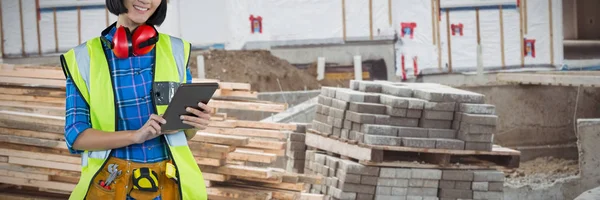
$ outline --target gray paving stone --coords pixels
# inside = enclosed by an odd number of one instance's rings
[[[346,119],[344,119],[343,126],[343,128],[347,129],[351,129],[352,127],[352,121],[350,121]]]
[[[444,101],[450,102],[467,103],[476,103],[480,104],[484,103],[485,99],[484,100],[485,96],[481,94],[476,93],[463,90],[456,89],[454,88],[450,88],[448,92],[444,94]]]
[[[491,151],[492,149],[492,143],[488,143],[470,142],[466,142],[465,145],[465,150],[472,150],[487,151]]]
[[[401,197],[393,195],[375,195],[375,200],[406,200],[406,197],[404,196]]]
[[[371,114],[366,114],[353,112],[351,111],[347,111],[346,114],[346,119],[347,119],[353,122],[365,124],[374,124],[376,116]]]
[[[317,103],[322,105],[330,107],[331,106],[331,102],[332,102],[330,97],[325,96],[321,95],[319,95],[317,99]]]
[[[317,121],[323,123],[327,123],[327,117],[329,117],[321,114],[315,114],[315,118],[314,121]]]
[[[382,104],[370,103],[350,102],[349,106],[349,110],[359,113],[378,114],[386,114],[386,106],[385,106]]]
[[[413,95],[416,98],[422,99],[434,102],[444,102],[444,97],[443,93],[435,90],[429,89],[415,89]],[[452,101],[447,101],[450,102],[454,102]]]
[[[438,149],[449,149],[460,150],[464,150],[464,141],[453,139],[438,139],[440,138],[436,139],[436,144],[435,148]]]
[[[377,167],[364,166],[364,165],[351,161],[345,160],[340,160],[339,164],[339,168],[346,172],[348,174],[354,174],[372,176],[379,176],[379,168]]]
[[[343,128],[343,119],[339,118],[334,118],[333,121],[333,126],[339,129],[339,128]]]
[[[407,195],[410,196],[434,196],[434,197],[438,195],[438,189],[436,188],[408,188],[408,192]]]
[[[494,134],[472,134],[461,132],[460,131],[457,138],[466,142],[480,142],[489,143],[493,142],[494,136]]]
[[[337,170],[336,175],[336,176],[339,180],[340,183],[353,183],[360,184],[361,178],[361,176],[356,174],[348,174],[343,170]]]
[[[462,103],[461,105],[460,103],[459,111],[461,112],[473,114],[488,114],[495,115],[495,107],[494,105],[486,104],[474,104]]]
[[[501,191],[499,192],[503,191],[504,187],[504,182],[489,182],[488,186],[488,190],[491,191]]]
[[[390,116],[401,117],[406,117],[407,115],[407,109],[405,108],[397,108],[389,106],[386,106],[386,114]]]
[[[426,128],[448,129],[450,129],[452,125],[452,121],[444,120],[437,120],[425,119],[421,119],[419,122],[419,127]]]
[[[337,169],[339,167],[339,163],[341,159],[334,157],[330,156],[328,156],[326,157],[326,161],[325,165],[333,169]]]
[[[411,173],[412,173],[410,168],[395,168],[395,170],[396,178],[405,179],[410,179],[411,177]]]
[[[436,140],[435,139],[425,138],[419,138],[405,137],[403,138],[402,139],[402,145],[407,147],[424,148],[435,148],[436,142]]]
[[[406,196],[408,192],[408,188],[402,187],[392,187],[391,191],[393,196]]]
[[[421,118],[423,113],[423,110],[413,109],[407,109],[406,117],[409,118]]]
[[[444,189],[455,189],[455,185],[456,181],[444,180],[440,180],[439,184],[439,188]]]
[[[471,188],[472,182],[470,181],[456,181],[455,184],[455,189],[464,190],[471,190]]]
[[[394,168],[380,168],[380,176],[378,177],[387,178],[395,178],[396,176],[396,169]]]
[[[382,94],[381,96],[380,94],[380,101],[382,104],[396,108],[408,108],[409,102],[407,99],[405,99],[398,97],[394,97],[396,96]]]
[[[402,138],[393,136],[389,136],[373,135],[365,134],[364,137],[364,144],[375,145],[397,146],[401,146],[403,141]]]
[[[376,189],[376,196],[387,195],[391,195],[392,193],[392,187],[380,186],[379,185]]]
[[[413,89],[412,89],[409,87],[403,86],[399,86],[388,84],[383,84],[382,87],[382,93],[395,96],[402,97],[412,97],[413,93]]]
[[[358,91],[359,89],[359,84],[360,84],[359,82],[361,81],[357,80],[350,80],[350,84],[349,85],[350,89]]]
[[[317,153],[315,155],[315,162],[319,164],[320,165],[324,165],[326,164],[326,160],[327,156],[323,154]]]
[[[414,168],[412,169],[411,170],[411,178],[414,179],[419,179],[436,180],[440,180],[442,177],[442,171],[437,169],[418,169]]]
[[[390,116],[386,115],[375,115],[376,119],[375,117],[375,124],[382,125],[390,125]]]
[[[370,194],[375,194],[376,186],[367,185],[363,185],[357,184],[346,183],[343,188],[339,188],[344,192],[352,192]]]
[[[448,189],[440,189],[439,193],[440,191],[439,197],[444,198],[448,198],[467,199],[472,199],[473,197],[473,191],[469,190]]]
[[[322,114],[323,112],[323,105],[319,103],[316,105],[316,113],[318,114]]]
[[[418,127],[420,119],[411,118],[395,117],[390,117],[389,120],[389,125],[393,126],[412,127]]]
[[[461,119],[461,121],[466,122],[464,123],[483,125],[488,125],[495,126],[497,123],[497,118],[499,118],[495,115],[487,115],[475,114],[471,114],[463,113]]]
[[[454,112],[450,111],[439,111],[427,110],[423,110],[423,114],[422,118],[426,119],[441,120],[453,120],[454,116]]]
[[[380,94],[374,93],[365,93],[364,96],[364,102],[367,103],[375,103],[379,104],[381,103],[380,100]]]
[[[479,170],[474,172],[474,181],[483,182],[494,182],[498,181],[499,182],[503,182],[505,176],[503,172],[494,170]]]
[[[335,97],[336,89],[337,88],[331,87],[321,87],[322,95],[326,96],[327,97],[333,98]]]
[[[389,178],[378,178],[378,182],[377,185],[380,186],[384,186],[401,187],[408,187],[408,179]]]
[[[292,141],[299,141],[304,142],[305,140],[305,135],[306,137],[305,133],[298,133],[292,132],[290,133],[289,134],[289,140]]]
[[[382,91],[382,84],[377,82],[369,81],[359,81],[359,86],[358,90],[362,92],[377,93],[381,93]]]
[[[478,199],[495,200],[502,200],[503,198],[503,192],[486,192],[474,191],[473,194],[473,199]]]
[[[456,135],[457,131],[456,130],[446,129],[441,129],[429,128],[431,129],[426,129],[424,130],[428,130],[428,137],[431,138],[439,138],[452,139],[456,139],[457,136]]]
[[[446,180],[463,181],[473,181],[474,174],[473,171],[467,170],[443,170],[442,180]]]
[[[378,177],[374,176],[368,176],[365,175],[361,176],[361,184],[366,185],[371,185],[376,186],[378,181]]]
[[[472,190],[475,191],[488,191],[488,188],[489,182],[472,182]]]
[[[358,142],[359,143],[364,143],[364,136],[365,134],[360,132],[356,132],[352,135],[354,135],[354,140]],[[352,131],[351,132],[352,134]]]
[[[345,88],[336,88],[336,92],[335,99],[337,99],[348,102],[364,102],[364,95],[365,93]]]
[[[364,194],[358,193],[357,196],[356,200],[373,200],[375,198],[373,194]]]
[[[398,137],[410,137],[423,138],[427,138],[428,136],[428,129],[421,128],[415,127],[399,127],[397,126],[393,128],[396,128],[398,133]]]
[[[454,102],[426,102],[424,105],[424,110],[444,111],[451,111],[451,112],[455,111],[456,105],[456,103]]]
[[[496,131],[496,126],[484,125],[471,124],[467,123],[461,121],[459,132],[467,133],[472,134],[494,134]]]
[[[361,131],[362,129],[362,124],[360,123],[352,122],[352,129],[350,130],[357,131]]]
[[[459,130],[460,128],[460,121],[456,120],[453,120],[452,123],[451,129],[454,130]]]
[[[330,115],[331,116],[335,118],[344,119],[346,110],[343,110],[331,107],[330,109],[329,107]]]
[[[347,110],[349,106],[349,102],[344,101],[337,99],[332,99],[331,102],[332,100],[331,105],[331,107],[338,109],[345,110]]]
[[[344,128],[344,129],[341,130],[340,138],[345,139],[349,139],[349,134],[350,130]]]

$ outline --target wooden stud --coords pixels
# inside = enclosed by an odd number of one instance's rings
[[[388,17],[389,25],[391,26],[393,25],[392,12],[392,0],[388,0]]]
[[[528,16],[527,12],[528,14],[527,7],[527,0],[521,0],[523,5],[523,12],[524,16],[523,14],[524,20],[524,34],[527,34],[528,32]]]
[[[505,56],[504,39],[504,33],[503,16],[503,8],[501,4],[499,7],[499,13],[500,31],[500,37],[501,53],[502,67],[503,69],[506,67],[505,60]]]
[[[476,23],[477,39],[477,43],[480,44],[481,44],[480,27],[479,9],[480,8],[476,8]]]
[[[7,163],[8,161],[8,156],[0,156],[0,163]]]
[[[345,16],[346,18],[345,0],[342,0],[342,17],[343,33],[343,40],[346,41],[347,34],[346,33],[346,21]]]
[[[21,38],[22,56],[24,57],[26,56],[25,45],[24,25],[23,14],[22,4],[22,0],[19,0],[18,3],[19,7],[20,19],[20,24]]]
[[[548,2],[549,8],[548,6],[549,14],[549,26],[550,44],[550,62],[553,67],[554,65],[554,49],[553,30],[553,14],[552,10],[553,8],[552,4],[552,0],[548,0]]]
[[[50,181],[45,181],[28,179],[11,177],[5,176],[0,176],[0,182],[5,183],[18,185],[43,188],[50,189],[52,189],[62,191],[73,191],[75,188],[75,184],[65,183]]]
[[[3,24],[3,20],[2,15],[3,17],[2,10],[2,1],[0,0],[0,32],[1,36],[0,40],[2,55],[2,57],[5,57],[4,44],[4,37],[5,39]]]
[[[56,8],[53,8],[53,18],[54,28],[55,44],[55,52],[58,53],[59,51],[59,42],[58,38],[57,21],[57,15]]]
[[[27,173],[12,171],[1,169],[0,170],[0,174],[1,176],[5,176],[17,178],[22,178],[36,180],[48,181],[49,180],[49,176],[47,175],[35,174],[31,173]]]
[[[248,139],[249,138],[243,137],[224,135],[215,134],[203,132],[197,132],[195,137],[192,138],[193,141],[204,142],[212,143],[229,145],[234,146],[241,146],[245,145],[249,143]]]
[[[196,163],[200,165],[213,166],[221,166],[225,165],[225,159],[221,159],[207,158],[196,157]]]
[[[33,152],[16,150],[10,149],[0,148],[0,155],[12,157],[17,157],[33,159],[37,160],[41,160],[57,162],[75,164],[81,164],[81,158],[77,157],[61,155],[50,154]]]
[[[523,17],[523,10],[524,10],[522,5],[520,5],[519,8],[519,19],[520,37],[520,53],[521,63],[521,67],[524,67],[524,42]]]
[[[40,56],[42,55],[41,38],[40,22],[41,18],[41,13],[39,5],[39,0],[36,0],[36,23],[37,31],[38,49],[38,55]]]
[[[231,153],[228,155],[228,159],[235,160],[252,162],[267,163],[271,163],[275,161],[277,157],[275,154],[265,153],[254,152],[250,151],[236,150],[237,151]]]
[[[370,40],[373,40],[373,10],[372,12],[373,8],[373,3],[372,1],[374,0],[369,0],[369,20],[370,36]]]
[[[105,9],[106,21],[106,25],[108,28],[109,24],[109,15],[110,15],[107,7]]]
[[[441,34],[440,21],[442,20],[435,20],[436,22],[437,41],[438,57],[438,67],[441,72],[442,70],[442,63],[441,40]],[[435,14],[435,18],[438,19],[440,18],[440,1],[438,0],[436,0],[437,10],[436,8]]]
[[[210,173],[206,172],[204,172],[202,173],[205,180],[213,181],[222,182],[229,180],[230,180],[230,176],[226,175]]]
[[[219,128],[209,127],[202,131],[206,132],[219,134],[230,135],[242,136],[257,137],[262,137],[271,138],[282,139],[286,138],[286,135],[280,131],[274,130],[253,129],[249,128]]]
[[[79,6],[77,8],[77,19],[78,35],[78,44],[81,44],[81,10]]]
[[[432,30],[432,37],[433,45],[437,44],[436,43],[436,37],[435,33],[436,35],[435,16],[435,0],[431,0],[431,4],[432,24],[433,29]]]
[[[447,72],[452,73],[452,54],[451,45],[450,28],[449,13],[449,9],[446,9],[446,16],[447,30],[447,34],[448,42],[447,40],[448,52],[448,61],[449,65],[448,67],[449,71]]]
[[[287,108],[287,104],[262,103],[250,102],[233,101],[211,100],[208,104],[208,106],[210,106],[214,108],[227,109],[251,110],[267,112],[282,112],[286,110]]]
[[[43,167],[47,168],[64,170],[81,172],[81,166],[77,164],[72,164],[59,162],[45,161],[26,158],[13,157],[9,157],[9,159],[8,163],[21,165],[39,167]]]
[[[249,139],[249,143],[246,145],[244,145],[244,147],[248,147],[266,149],[277,150],[281,150],[285,149],[286,143],[287,142],[271,141],[256,139],[251,139],[253,138]]]

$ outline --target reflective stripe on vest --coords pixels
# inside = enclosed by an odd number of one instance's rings
[[[99,38],[95,38],[78,46],[63,55],[63,69],[72,79],[81,94],[90,107],[90,119],[92,123],[92,128],[104,131],[116,131],[116,115],[115,102],[112,85],[112,81],[107,61]],[[154,79],[153,90],[162,83],[170,85],[176,85],[186,82],[186,69],[189,58],[190,44],[178,38],[160,33],[156,49],[156,56],[154,68]],[[202,174],[187,144],[187,140],[184,132],[180,131],[174,134],[164,135],[169,148],[170,155],[178,170],[180,188],[182,199],[207,199],[206,191]],[[80,181],[71,195],[70,199],[84,199],[93,177],[102,167],[110,154],[110,150],[104,151],[85,151],[82,155],[82,169]],[[162,105],[156,104],[156,113],[160,115],[166,110],[168,104]]]

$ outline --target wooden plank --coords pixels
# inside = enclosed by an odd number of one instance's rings
[[[252,185],[277,189],[289,190],[293,191],[297,191],[299,192],[303,190],[304,188],[304,183],[266,183],[254,182],[256,183],[252,183]],[[242,181],[241,184],[244,184]],[[237,181],[233,181],[231,182],[235,182]]]
[[[200,132],[197,132],[195,137],[192,138],[193,141],[212,143],[228,145],[233,146],[244,146],[248,144],[249,144],[249,139],[245,137],[223,135],[208,133],[198,131]]]
[[[1,105],[1,104],[5,102],[0,102],[0,110],[4,111],[23,112],[36,114],[52,116],[63,117],[65,116],[65,110],[64,108],[60,108],[43,106],[35,106],[21,107],[17,107]]]
[[[15,164],[5,163],[0,163],[0,169],[11,171],[15,171],[20,172],[27,173],[42,174],[52,176],[58,176],[65,177],[78,178],[80,177],[80,173],[78,172],[61,170],[57,169],[51,169],[43,167],[36,167],[19,165]]]
[[[37,79],[18,77],[12,77],[0,76],[0,85],[6,85],[25,86],[34,87],[55,88],[65,88],[67,83],[63,80],[45,79],[41,79],[35,78]]]
[[[239,136],[260,137],[269,138],[282,139],[286,138],[286,134],[280,131],[274,130],[255,129],[247,128],[224,128],[208,127],[202,131],[206,132],[218,134],[232,135]]]
[[[2,183],[6,183],[10,184],[27,186],[38,187],[42,188],[53,189],[63,191],[67,191],[69,192],[74,190],[75,186],[75,184],[57,182],[49,181],[33,180],[29,179],[19,178],[4,176],[0,176],[0,182]]]
[[[206,151],[194,151],[192,152],[194,156],[199,157],[209,158],[218,159],[225,159],[227,158],[229,153],[223,152],[215,152],[208,150]]]
[[[39,4],[39,0],[36,0],[36,30],[37,34],[38,50],[38,55],[41,56],[42,56],[41,38],[41,33],[40,24],[41,16]]]
[[[232,152],[237,148],[230,146],[222,145],[206,143],[201,142],[189,141],[188,144],[192,151],[208,151],[226,153]]]
[[[8,77],[25,78],[34,78],[43,80],[52,79],[61,80],[65,81],[64,73],[60,70],[51,69],[45,68],[37,68],[33,67],[29,68],[23,66],[13,65],[8,65],[2,64],[2,68],[0,70],[0,76]],[[56,68],[59,69],[61,68]]]
[[[59,51],[59,44],[58,33],[57,20],[56,7],[54,7],[53,10],[53,16],[54,34],[55,48],[55,52],[58,53]]]
[[[227,181],[231,179],[231,176],[219,174],[212,173],[202,172],[203,178],[206,180],[212,181],[221,182]]]
[[[315,194],[305,193],[301,193],[301,195],[300,200],[325,200],[325,196],[321,194]]]
[[[476,26],[477,40],[477,44],[480,45],[481,43],[480,26],[480,25],[479,8],[476,8]]]
[[[56,125],[64,125],[64,117],[59,117],[44,115],[35,114],[18,112],[4,111],[0,111],[0,120],[7,119],[26,121],[31,120],[29,121],[34,121],[37,123]]]
[[[228,159],[235,160],[253,162],[266,163],[270,163],[274,162],[277,158],[277,155],[269,153],[263,153],[248,151],[240,150],[236,150],[228,155]]]
[[[226,109],[249,110],[269,112],[282,112],[286,110],[287,109],[287,105],[286,104],[274,103],[260,103],[252,102],[230,101],[216,100],[212,100],[207,104],[210,106],[215,108]]]
[[[205,79],[201,79],[193,78],[192,81],[192,83],[210,83],[217,82],[219,85],[219,89],[233,90],[246,91],[251,91],[251,85],[247,83],[227,82],[221,82],[217,80]]]
[[[448,63],[449,63],[448,67],[450,74],[452,71],[452,51],[451,47],[450,26],[449,13],[449,9],[446,9],[446,13],[447,37],[448,55]]]
[[[79,181],[80,177],[71,177],[55,176],[49,176],[50,180],[51,181],[62,182],[66,183],[70,183],[77,184]]]
[[[82,29],[81,22],[81,9],[78,5],[77,8],[77,21],[78,37],[78,43],[76,44],[81,44],[81,27]]]
[[[18,157],[32,159],[49,161],[60,162],[75,164],[81,165],[81,158],[79,157],[70,156],[58,155],[42,153],[33,152],[16,150],[1,148],[0,149],[0,155],[12,157]]]
[[[438,59],[438,68],[441,72],[442,70],[442,59],[441,40],[441,32],[440,23],[441,19],[440,12],[441,11],[440,4],[440,0],[436,0],[437,9],[435,12],[436,25],[437,35],[436,33],[437,41]]]
[[[236,123],[236,127],[240,127],[253,128],[262,129],[283,130],[287,130],[294,131],[298,128],[296,124],[286,123],[281,123],[263,122],[255,121],[237,120]]]
[[[235,177],[236,180],[247,181],[263,183],[274,183],[274,184],[278,183],[282,183],[282,177],[274,177],[267,179],[263,179],[248,177]]]
[[[0,163],[7,163],[8,161],[8,156],[0,156]]]
[[[61,198],[57,198],[44,196],[44,194],[20,194],[4,193],[0,193],[0,199],[7,200],[57,200],[64,199],[68,198],[68,196]]]
[[[229,184],[233,187],[240,187],[257,190],[262,191],[271,192],[273,195],[272,199],[283,200],[297,200],[301,198],[300,192],[294,191],[284,190],[280,189],[266,188],[260,186],[256,186],[244,184]]]
[[[218,89],[218,91],[217,89],[213,95],[213,98],[226,97],[249,98],[250,99],[258,99],[258,93],[254,91],[239,91],[223,89]]]
[[[399,146],[394,146],[372,145],[360,144],[359,146],[376,150],[397,151],[410,152],[433,153],[441,154],[462,155],[520,155],[520,151],[510,150],[507,148],[502,148],[495,146],[493,147],[492,151],[486,151],[466,150],[462,150],[440,149],[435,149],[419,148]]]
[[[342,13],[342,21],[343,35],[343,39],[345,42],[347,38],[346,21],[346,13],[345,4],[345,0],[342,0],[342,9],[341,7]]]
[[[371,166],[384,167],[391,167],[412,168],[435,169],[492,169],[503,170],[508,168],[496,165],[474,165],[470,164],[448,165],[443,166],[435,164],[431,164],[421,163],[409,161],[387,161],[381,162],[363,161],[359,161],[360,164]]]
[[[497,75],[497,80],[501,82],[515,83],[519,84],[542,85],[568,86],[598,87],[600,87],[600,76],[587,76],[569,75],[547,74],[541,74],[519,73],[501,73]]]
[[[25,35],[23,15],[24,12],[22,8],[22,0],[18,0],[19,13],[20,17],[19,16],[20,24],[21,44],[22,57],[26,57],[25,44]]]
[[[548,0],[549,21],[549,27],[550,45],[550,62],[553,67],[554,65],[554,42],[553,37],[554,39],[553,24],[553,5],[552,7],[553,2],[552,0]],[[527,24],[527,15],[525,15],[525,18]],[[525,9],[526,7],[526,2],[528,1],[525,1]],[[527,31],[527,27],[526,25],[526,29]]]
[[[10,149],[18,150],[35,152],[44,153],[55,154],[62,155],[66,155],[70,154],[69,150],[65,149],[49,148],[33,146],[4,142],[0,142],[0,147]]]
[[[0,176],[5,176],[9,177],[20,178],[36,180],[49,181],[49,176],[47,175],[35,174],[31,173],[27,173],[12,171],[1,169],[0,170]]]
[[[434,4],[435,6],[435,0],[431,0],[431,16],[432,18],[431,23],[433,28],[432,33],[432,39],[433,45],[436,45],[436,26],[435,22],[437,18],[436,19],[435,9],[436,11]],[[391,26],[391,21],[390,24]]]
[[[362,147],[352,144],[350,144],[336,140],[312,133],[306,133],[306,145],[331,152],[350,157],[360,160],[375,160],[380,161],[376,158],[383,156],[381,155],[373,155],[374,152],[370,148]]]
[[[389,25],[391,28],[393,24],[392,15],[392,0],[388,0],[388,19]]]
[[[243,146],[245,147],[249,147],[267,149],[278,150],[285,149],[286,143],[287,142],[271,141],[256,139],[251,139],[253,138],[249,139],[249,143],[246,145]]]
[[[201,165],[212,166],[221,166],[225,165],[225,159],[220,159],[208,158],[196,157],[195,159],[197,164]]]
[[[520,38],[520,53],[521,63],[521,67],[524,67],[524,42],[523,17],[523,6],[519,6],[518,8],[519,12],[519,20]]]
[[[60,104],[65,102],[65,98],[46,97],[42,96],[38,96],[20,95],[12,95],[0,94],[0,100],[20,101],[25,101],[44,102],[49,103]]]
[[[306,183],[311,184],[316,184],[318,185],[323,184],[323,177],[320,175],[314,175],[302,174],[298,174],[298,182]]]
[[[373,40],[373,0],[369,0],[369,28],[370,36],[370,40]]]
[[[505,60],[505,54],[504,49],[505,51],[504,44],[504,33],[503,16],[503,9],[501,4],[499,7],[499,12],[500,30],[500,38],[501,52],[502,68],[504,68],[506,67]]]
[[[65,142],[63,141],[48,140],[44,139],[34,138],[25,137],[10,135],[0,135],[0,142],[5,142],[10,143],[27,145],[43,147],[52,148],[64,149],[68,149]]]
[[[26,107],[30,106],[35,107],[55,107],[60,108],[60,107],[64,108],[65,107],[65,103],[59,103],[61,104],[56,103],[36,102],[30,102],[16,101],[12,101],[0,100],[0,104],[4,106],[22,107]]]
[[[206,189],[208,194],[208,198],[212,200],[227,200],[231,199],[258,200],[268,200],[272,198],[272,193],[262,191],[246,189],[238,188],[227,188],[221,186],[217,187],[211,187]]]
[[[22,165],[38,167],[42,167],[54,169],[58,169],[65,170],[81,172],[81,167],[80,165],[64,163],[57,162],[47,161],[38,160],[25,158],[15,157],[9,157],[8,163]]]
[[[227,164],[227,165],[219,167],[209,166],[200,166],[200,169],[207,172],[220,174],[229,175],[240,177],[245,177],[264,178],[262,179],[270,178],[274,176],[271,170],[262,168],[246,166],[237,165],[233,165]]]

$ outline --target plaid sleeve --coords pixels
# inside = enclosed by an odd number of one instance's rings
[[[67,146],[69,150],[72,154],[78,154],[84,151],[72,149],[72,146],[80,134],[86,129],[91,128],[91,124],[89,111],[89,107],[83,98],[78,91],[73,81],[70,77],[67,77],[66,82],[66,105],[65,134],[65,138]]]

